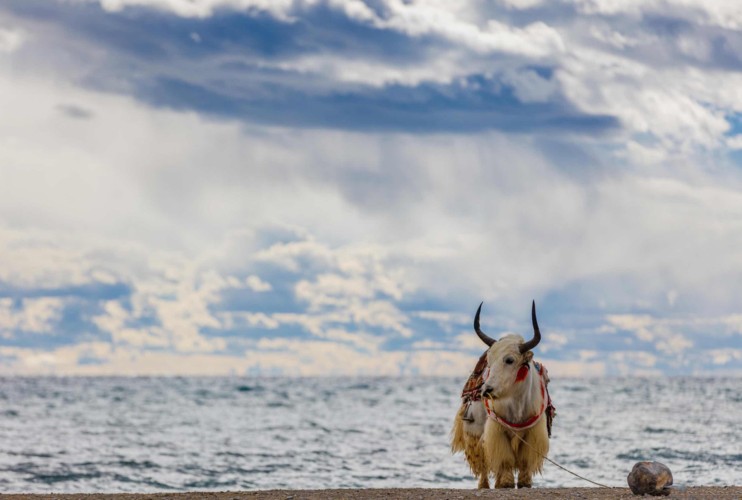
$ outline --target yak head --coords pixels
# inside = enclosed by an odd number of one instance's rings
[[[534,335],[531,340],[526,341],[519,335],[508,335],[497,341],[488,336],[480,329],[479,320],[482,304],[478,308],[474,321],[474,330],[482,341],[489,346],[487,353],[487,366],[488,370],[482,388],[482,396],[496,399],[508,397],[519,388],[519,383],[526,379],[531,368],[531,361],[534,354],[530,351],[542,340],[536,317],[535,300],[532,305],[532,320]]]

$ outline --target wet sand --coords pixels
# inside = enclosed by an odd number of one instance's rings
[[[279,490],[240,492],[202,492],[139,494],[0,494],[1,500],[36,500],[47,499],[70,500],[90,500],[94,499],[115,500],[259,500],[389,500],[393,499],[412,500],[518,499],[577,499],[584,500],[635,499],[639,497],[633,495],[628,488],[536,488],[520,490],[476,490],[454,489],[345,489],[323,490]],[[673,490],[670,496],[658,498],[714,500],[742,500],[742,486],[730,486],[728,487],[691,487]]]

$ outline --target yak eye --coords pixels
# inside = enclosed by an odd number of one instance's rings
[[[510,357],[506,357],[508,358],[505,358],[505,363],[509,365],[513,364],[514,362],[514,358]]]

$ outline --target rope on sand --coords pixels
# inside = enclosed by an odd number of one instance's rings
[[[513,433],[519,440],[527,445],[540,456],[556,466],[574,476],[598,486],[611,489],[615,489],[616,487],[603,484],[593,481],[578,474],[569,470],[546,456],[541,454],[538,450],[516,433]]]

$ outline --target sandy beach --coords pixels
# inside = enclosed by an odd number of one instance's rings
[[[139,494],[6,494],[1,495],[4,500],[24,500],[47,499],[70,500],[88,500],[101,498],[107,500],[194,500],[198,499],[217,500],[252,500],[256,499],[277,500],[388,500],[393,499],[416,500],[514,499],[589,499],[605,500],[638,498],[627,488],[536,488],[523,490],[477,490],[455,489],[344,489],[322,490],[274,490],[243,492],[197,492],[175,493]],[[662,498],[682,499],[737,500],[742,499],[742,486],[729,486],[727,487],[693,487],[673,489],[671,496]]]

